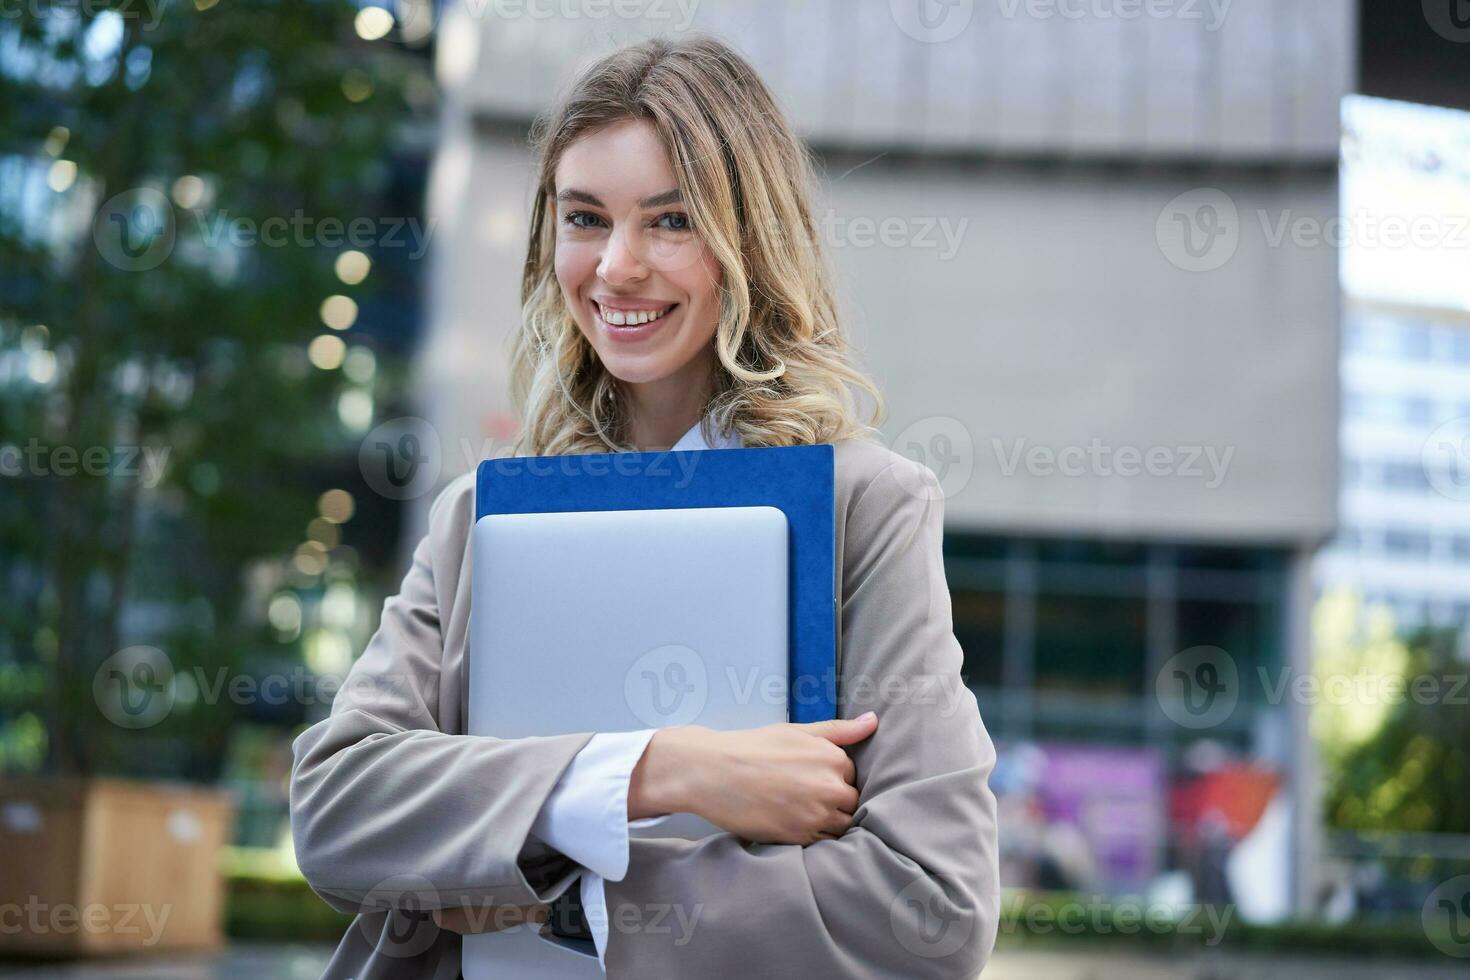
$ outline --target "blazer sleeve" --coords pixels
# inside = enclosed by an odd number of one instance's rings
[[[300,734],[294,743],[289,799],[297,863],[312,888],[331,906],[345,913],[408,906],[419,909],[535,904],[559,896],[580,869],[571,860],[549,848],[528,833],[550,792],[592,733],[506,740],[443,732],[439,723],[440,670],[443,657],[443,626],[458,589],[472,514],[472,480],[453,483],[431,506],[428,532],[416,548],[399,592],[385,602],[379,627],[337,691],[329,716]]]
[[[922,465],[894,455],[890,464],[857,494],[846,515],[839,715],[847,718],[875,709],[880,725],[873,736],[851,749],[860,797],[851,828],[841,837],[803,846],[753,843],[722,832],[698,841],[634,839],[626,878],[605,885],[610,930],[606,958],[608,977],[725,975],[734,962],[746,973],[775,978],[974,978],[994,949],[999,913],[996,802],[987,782],[996,757],[973,695],[961,680],[962,651],[953,633],[951,605],[942,564],[943,496],[933,472]]]

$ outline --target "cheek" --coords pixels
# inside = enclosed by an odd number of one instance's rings
[[[686,252],[683,263],[665,273],[689,299],[692,308],[697,309],[712,333],[718,316],[721,295],[722,270],[710,249],[702,244]]]
[[[574,299],[578,291],[595,269],[597,261],[595,250],[588,247],[585,243],[571,242],[557,242],[554,251],[554,271],[558,281],[569,299]]]

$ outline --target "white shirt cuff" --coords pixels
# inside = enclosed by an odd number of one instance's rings
[[[603,877],[592,872],[584,872],[581,876],[581,900],[583,915],[589,929],[593,935],[599,962],[605,972],[605,955],[608,936],[608,920]]]
[[[531,828],[532,834],[594,874],[618,882],[625,876],[629,859],[628,828],[652,826],[667,818],[662,816],[629,822],[627,814],[627,797],[631,775],[656,729],[648,729],[636,732],[595,734],[573,759],[552,790]],[[595,885],[600,899],[601,881]],[[584,888],[590,876],[584,875]]]

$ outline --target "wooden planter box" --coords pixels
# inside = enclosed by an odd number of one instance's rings
[[[6,779],[0,782],[0,956],[62,957],[149,950],[214,947],[220,944],[224,894],[219,858],[231,832],[233,808],[226,793],[192,787],[101,779],[72,780]]]

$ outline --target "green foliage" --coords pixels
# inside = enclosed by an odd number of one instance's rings
[[[1363,611],[1354,597],[1331,595],[1321,599],[1315,616],[1316,656],[1324,703],[1314,709],[1314,725],[1325,763],[1325,814],[1328,825],[1339,830],[1450,834],[1470,834],[1470,688],[1467,684],[1470,668],[1456,657],[1454,633],[1422,630],[1406,640],[1399,640],[1390,620],[1381,612]],[[1346,678],[1350,683],[1330,686],[1331,678]],[[1334,689],[1347,696],[1332,696]]]
[[[1258,925],[1245,922],[1235,907],[1194,905],[1168,915],[1165,906],[1138,899],[1063,892],[1040,892],[1007,889],[1002,892],[997,948],[1002,950],[1035,949],[1074,949],[1083,943],[1099,951],[1129,949],[1179,957],[1226,952],[1330,953],[1334,955],[1442,957],[1442,953],[1432,944],[1417,914],[1376,922],[1333,925],[1318,921],[1291,920],[1275,925]]]
[[[1442,957],[1442,953],[1430,942],[1417,915],[1391,920],[1335,926],[1319,922],[1293,921],[1271,926],[1245,924],[1234,907],[1192,907],[1170,915],[1144,900],[1058,892],[1039,892],[1005,889],[1001,897],[997,948],[1004,951],[1090,948],[1100,954],[1114,951],[1186,956],[1225,952],[1325,953],[1334,955]],[[338,942],[351,923],[352,916],[334,912],[298,875],[248,867],[248,861],[227,862],[227,935],[237,939]]]
[[[350,222],[391,218],[363,209],[386,180],[385,160],[401,127],[426,105],[426,64],[388,42],[363,42],[352,31],[357,5],[346,0],[115,2],[16,5],[0,27],[0,173],[27,177],[0,191],[0,353],[28,355],[31,376],[0,380],[0,445],[34,449],[6,479],[0,517],[6,547],[0,570],[24,586],[0,602],[0,666],[13,665],[27,680],[0,688],[0,745],[6,745],[7,719],[45,709],[48,768],[71,772],[144,770],[148,745],[100,718],[91,688],[98,664],[125,644],[146,641],[166,649],[177,670],[281,653],[245,602],[243,570],[260,561],[284,562],[315,510],[320,459],[354,450],[333,409],[346,384],[339,370],[308,363],[308,343],[327,331],[318,314],[325,297],[344,292],[361,302],[368,287],[346,287],[333,272]],[[228,717],[194,717],[190,728],[206,753],[220,744]],[[124,609],[138,610],[148,626],[124,629]],[[33,698],[37,671],[46,677],[41,705]],[[141,465],[149,451],[159,472]]]
[[[287,880],[232,875],[228,880],[225,930],[227,935],[235,939],[336,943],[351,925],[353,916],[335,911],[310,889],[303,879]]]

